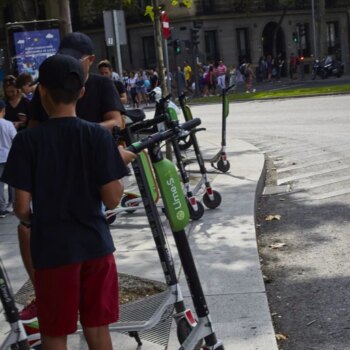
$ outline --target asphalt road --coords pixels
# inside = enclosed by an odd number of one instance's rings
[[[350,350],[350,264],[349,260],[350,244],[350,95],[341,96],[318,97],[268,101],[235,103],[230,105],[230,114],[228,118],[227,143],[234,138],[243,139],[257,146],[268,158],[267,181],[265,191],[278,192],[278,194],[260,196],[257,215],[261,260],[264,271],[271,312],[274,320],[276,333],[282,333],[287,339],[280,341],[280,347],[284,350]],[[220,105],[192,107],[193,116],[201,117],[208,132],[214,133],[220,138]],[[265,221],[266,215],[281,215],[280,220]],[[234,158],[230,154],[231,170],[234,175]]]

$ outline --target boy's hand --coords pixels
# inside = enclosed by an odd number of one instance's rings
[[[126,150],[122,145],[118,146],[118,149],[123,160],[125,165],[129,164],[131,162],[135,159],[136,159],[137,155],[131,152]]]

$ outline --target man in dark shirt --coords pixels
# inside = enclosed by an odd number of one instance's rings
[[[108,78],[98,75],[89,72],[95,58],[93,54],[93,45],[91,39],[83,33],[76,32],[67,34],[62,40],[58,52],[60,54],[65,54],[81,60],[83,65],[85,80],[85,95],[77,102],[77,114],[79,118],[90,121],[99,123],[110,130],[115,126],[123,126],[121,113],[125,110],[121,102],[113,82]],[[49,118],[41,105],[39,93],[35,92],[30,107],[29,126],[32,126]]]
[[[106,129],[95,123],[87,122],[76,117],[75,108],[77,100],[84,92],[84,76],[81,62],[72,57],[64,55],[54,55],[45,60],[39,69],[39,91],[43,106],[50,117],[46,122],[35,128],[27,129],[15,137],[2,178],[2,180],[16,188],[15,212],[22,225],[31,227],[31,251],[34,269],[34,278],[42,343],[44,349],[66,349],[67,335],[76,332],[78,313],[90,349],[113,350],[107,325],[118,320],[118,297],[117,274],[113,253],[115,249],[108,225],[101,210],[101,201],[109,208],[117,206],[123,192],[123,184],[119,181],[127,172],[125,165],[136,156],[131,153],[123,150],[118,151],[111,135]]]

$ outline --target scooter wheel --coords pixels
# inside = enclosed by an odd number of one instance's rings
[[[222,198],[219,192],[215,191],[213,191],[213,195],[214,197],[212,200],[206,192],[203,197],[203,202],[207,208],[211,209],[215,209],[216,208],[221,204]]]
[[[191,136],[187,136],[187,137],[180,139],[179,138],[178,144],[181,151],[185,151],[186,150],[190,147],[192,146],[192,141],[190,137]]]
[[[177,336],[180,344],[181,344],[186,340],[190,333],[191,333],[192,329],[191,325],[189,324],[185,318],[183,318],[177,322]],[[196,345],[194,349],[195,350],[200,350],[202,347],[203,343],[203,339],[200,339]]]
[[[230,169],[230,165],[229,161],[226,161],[226,165],[225,163],[221,158],[217,163],[217,167],[220,171],[225,173]]]
[[[189,202],[188,203],[189,210],[190,214],[190,218],[193,220],[198,220],[203,216],[204,212],[204,207],[202,203],[198,201],[197,202],[197,208],[196,212]]]
[[[128,205],[128,201],[132,199],[136,198],[136,196],[128,195],[124,195],[126,196],[123,196],[120,203],[122,207],[130,207],[130,205]],[[135,212],[137,210],[135,209],[129,209],[125,211],[130,214],[131,214]]]

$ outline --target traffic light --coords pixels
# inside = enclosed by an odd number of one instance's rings
[[[191,31],[191,43],[195,46],[197,46],[199,43],[199,29],[195,28],[192,28]]]
[[[298,43],[299,41],[298,33],[297,32],[293,32],[292,37],[294,43]]]
[[[181,52],[181,43],[179,39],[175,39],[173,42],[174,53],[177,55],[179,55]]]

